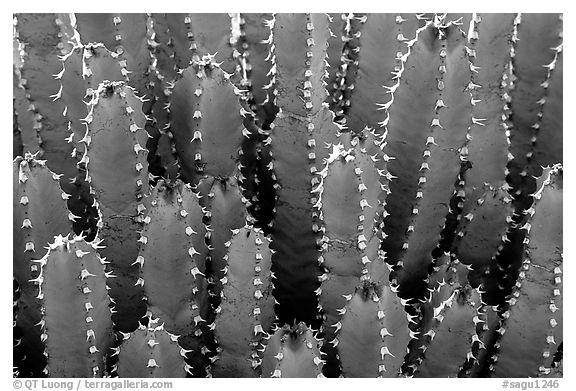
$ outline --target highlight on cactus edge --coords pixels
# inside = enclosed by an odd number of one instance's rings
[[[400,14],[384,13],[56,14],[24,13],[13,15],[13,377],[228,378],[290,377],[405,378],[563,377],[563,138],[563,14]]]

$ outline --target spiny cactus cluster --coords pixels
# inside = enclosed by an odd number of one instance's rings
[[[14,14],[13,154],[14,377],[503,377],[562,376],[562,67],[563,61],[562,14],[250,14]]]

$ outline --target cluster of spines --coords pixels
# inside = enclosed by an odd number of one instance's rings
[[[513,133],[517,131],[514,126],[514,123],[512,119],[512,112],[511,103],[512,99],[511,95],[515,88],[517,79],[515,74],[514,61],[516,54],[516,48],[518,40],[518,27],[521,22],[521,14],[516,14],[513,22],[512,33],[509,44],[509,60],[505,72],[503,73],[501,86],[504,90],[503,98],[505,102],[502,118],[502,122],[507,140],[508,144],[510,147]],[[513,163],[514,157],[510,149],[508,163],[506,167],[507,180],[510,184],[512,178],[509,175]],[[519,197],[522,191],[518,189],[514,189],[515,191],[513,195],[515,197]],[[524,176],[526,175],[520,172],[520,176]]]
[[[344,124],[346,115],[350,105],[350,96],[353,92],[354,86],[355,73],[359,64],[358,57],[360,50],[360,39],[362,31],[362,26],[366,21],[367,15],[357,16],[354,14],[341,14],[341,17],[344,21],[344,29],[340,38],[343,43],[342,52],[340,58],[340,63],[335,75],[335,79],[332,86],[329,86],[332,98],[331,109],[336,113],[335,122]]]
[[[174,78],[179,74],[175,61],[172,69],[168,70],[162,68],[159,64],[159,59],[157,54],[161,51],[157,48],[162,45],[156,40],[155,21],[150,13],[147,22],[147,42],[149,50],[150,60],[150,64],[148,70],[149,78],[148,76],[147,87],[153,96],[153,103],[151,109],[152,118],[151,123],[153,131],[154,143],[155,150],[153,151],[160,160],[161,171],[160,174],[173,180],[179,178],[181,170],[180,162],[174,142],[174,136],[171,129],[172,124],[171,101],[172,91],[175,84]],[[172,50],[173,46],[171,42],[161,47],[164,51],[168,50]],[[168,57],[174,58],[174,50]]]

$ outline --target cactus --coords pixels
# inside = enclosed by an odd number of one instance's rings
[[[141,273],[136,284],[143,286],[149,309],[163,320],[167,331],[177,335],[188,334],[200,329],[198,324],[207,318],[208,304],[205,280],[201,271],[205,269],[199,260],[204,243],[203,226],[201,222],[202,211],[199,205],[197,195],[180,181],[171,184],[160,180],[150,195],[152,201],[144,221],[145,226],[139,239],[140,247],[139,255],[134,262],[140,267]]]
[[[551,170],[544,170],[542,185],[533,196],[536,200],[534,206],[526,213],[530,217],[523,227],[527,232],[526,243],[526,255],[512,294],[507,300],[509,307],[502,315],[504,320],[500,335],[498,359],[494,365],[494,375],[499,377],[509,373],[517,377],[545,374],[551,371],[554,352],[562,342],[562,219],[562,167],[556,167]],[[542,313],[542,317],[533,317],[534,311]],[[534,341],[528,345],[521,342],[527,339]]]
[[[563,16],[558,14],[382,14],[370,13],[288,14],[281,13],[177,14],[54,14],[14,14],[13,37],[13,270],[14,376],[227,377],[552,377],[563,376],[562,227]]]
[[[222,289],[222,280],[227,263],[226,258],[228,251],[226,245],[231,240],[234,231],[243,227],[248,217],[238,182],[235,177],[225,178],[217,178],[205,177],[199,182],[198,189],[201,196],[200,203],[204,211],[206,225],[205,234],[208,252],[205,256],[206,264],[200,269],[207,274],[214,284],[211,290],[215,296],[219,296]]]
[[[269,336],[263,353],[262,364],[262,377],[289,378],[295,377],[300,378],[322,377],[322,361],[318,347],[320,341],[316,338],[313,332],[304,323],[300,323],[291,327],[287,325],[276,330],[274,334]]]
[[[105,260],[95,251],[101,247],[96,243],[87,243],[80,237],[69,239],[60,235],[55,238],[46,255],[38,261],[41,267],[41,273],[37,279],[39,286],[38,298],[42,301],[44,314],[39,324],[42,330],[41,338],[46,347],[47,365],[46,370],[48,375],[55,377],[102,377],[105,369],[105,358],[113,342],[111,309],[112,302],[108,295],[106,282],[111,273],[105,271]]]
[[[270,239],[263,236],[262,231],[247,225],[242,228],[233,230],[233,235],[230,241],[226,243],[228,252],[225,258],[227,262],[222,279],[222,301],[216,310],[215,331],[216,339],[219,345],[219,355],[213,366],[213,374],[220,377],[254,377],[261,363],[261,359],[257,349],[262,342],[264,336],[271,331],[273,323],[276,319],[274,312],[273,281],[273,275],[270,270],[272,252],[269,247]]]
[[[191,66],[182,73],[182,78],[176,83],[172,92],[172,130],[175,146],[182,165],[182,176],[185,181],[197,183],[199,176],[206,174],[214,176],[225,177],[231,175],[236,167],[237,156],[244,134],[249,131],[244,127],[242,118],[244,110],[238,101],[233,85],[227,80],[226,75],[220,68],[208,64],[200,67]],[[226,106],[225,116],[220,110]]]
[[[179,345],[177,336],[166,331],[163,323],[159,324],[161,318],[153,318],[152,313],[148,313],[148,325],[141,324],[134,332],[124,334],[121,346],[116,348],[114,353],[119,359],[114,369],[120,377],[139,378],[172,378],[185,377],[187,373],[191,373],[192,368],[184,361],[188,352]]]
[[[116,272],[121,278],[110,282],[111,296],[117,301],[118,309],[127,308],[116,313],[113,320],[124,332],[136,329],[138,319],[145,314],[142,287],[137,285],[138,269],[134,264],[138,254],[138,232],[142,227],[143,215],[147,208],[149,188],[148,165],[146,159],[147,151],[144,146],[147,139],[147,132],[143,129],[145,120],[140,108],[141,102],[132,89],[121,82],[105,82],[99,85],[92,98],[87,119],[87,131],[82,140],[86,147],[85,152],[79,164],[83,164],[87,170],[86,179],[90,184],[100,213],[99,228],[99,235],[106,247],[102,253],[114,266]],[[114,172],[115,176],[110,176],[109,172]]]
[[[273,170],[278,182],[276,211],[273,223],[273,240],[275,252],[273,259],[273,269],[278,277],[277,298],[281,306],[285,303],[286,309],[309,315],[315,312],[316,304],[310,303],[318,284],[313,279],[318,273],[315,261],[319,256],[312,226],[318,218],[312,207],[318,200],[311,191],[319,180],[311,175],[319,170],[323,158],[328,156],[326,145],[334,140],[339,127],[333,122],[334,114],[323,105],[326,94],[323,84],[326,43],[329,35],[326,29],[328,21],[327,15],[309,14],[279,14],[271,22],[274,63],[273,67],[277,83],[275,87],[277,91],[276,102],[280,110],[274,122],[270,133],[273,161]],[[302,268],[302,273],[293,283],[302,287],[301,291],[288,294],[291,290],[284,282],[283,273],[289,275],[294,268]],[[282,148],[282,145],[291,145],[291,148]]]
[[[61,190],[59,183],[60,176],[49,170],[44,161],[34,159],[34,155],[27,153],[24,158],[19,157],[14,160],[13,187],[13,275],[19,286],[18,315],[16,322],[16,326],[21,334],[23,343],[27,352],[23,366],[32,368],[36,367],[35,360],[41,367],[46,359],[42,355],[43,349],[40,338],[41,331],[35,325],[41,321],[41,304],[38,299],[37,284],[32,282],[40,276],[40,269],[35,260],[41,259],[44,255],[48,246],[60,232],[72,232],[72,223],[77,217],[72,214],[67,207],[67,199],[71,196]],[[41,376],[37,371],[36,376]]]
[[[337,323],[337,329],[341,327],[337,340],[337,346],[342,364],[343,375],[347,377],[394,377],[398,375],[405,355],[408,342],[411,337],[408,331],[408,323],[409,319],[403,308],[403,304],[395,295],[393,288],[366,280],[356,290],[355,294],[347,296],[348,302],[341,312],[344,313],[343,319]],[[369,355],[364,354],[369,351]]]

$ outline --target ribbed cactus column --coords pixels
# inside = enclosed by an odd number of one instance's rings
[[[299,323],[291,327],[287,325],[277,329],[274,334],[269,336],[263,353],[262,366],[262,377],[287,378],[310,378],[323,377],[322,372],[322,366],[323,362],[319,348],[319,344],[321,341],[317,339],[312,330],[307,327],[304,323]]]
[[[88,194],[88,185],[78,178],[73,146],[67,142],[70,133],[68,125],[67,107],[62,98],[63,87],[60,80],[62,76],[62,65],[60,55],[68,55],[62,52],[60,21],[55,14],[21,14],[16,16],[17,21],[16,27],[19,39],[24,46],[24,54],[21,72],[21,83],[26,91],[26,98],[30,103],[29,108],[35,119],[33,126],[38,137],[38,150],[42,153],[38,157],[46,160],[49,168],[58,174],[62,174],[61,185],[64,191],[72,195],[69,205],[72,211],[78,216],[84,215],[87,208],[92,204],[92,200]],[[88,228],[81,218],[74,228],[77,233]]]
[[[360,35],[356,38],[359,42],[358,52],[356,60],[357,74],[353,83],[349,84],[348,111],[345,117],[348,128],[354,132],[359,132],[366,126],[374,128],[378,134],[383,134],[386,129],[388,113],[392,100],[394,90],[389,88],[397,84],[404,69],[404,64],[418,35],[418,29],[426,24],[426,20],[413,14],[374,14],[363,15],[364,20]]]
[[[335,324],[338,334],[335,340],[341,362],[343,377],[396,377],[400,375],[400,369],[404,361],[409,341],[416,336],[408,328],[410,318],[404,309],[405,302],[396,296],[397,288],[389,285],[387,281],[373,281],[366,279],[361,282],[353,293],[344,296],[347,302],[340,311],[342,319]],[[383,264],[383,260],[379,258],[371,262]]]
[[[124,81],[125,79],[122,73],[122,68],[118,62],[116,54],[111,52],[102,43],[94,44],[89,43],[84,46],[79,46],[73,49],[64,59],[60,76],[62,87],[62,99],[65,103],[67,108],[67,117],[69,121],[69,129],[72,134],[68,137],[68,141],[74,146],[74,155],[80,158],[84,152],[84,146],[81,142],[86,132],[86,126],[85,122],[90,108],[89,100],[91,96],[98,88],[99,84],[105,81]]]
[[[529,200],[528,194],[535,189],[530,177],[541,175],[541,166],[554,164],[562,160],[561,138],[562,134],[562,89],[561,85],[562,75],[562,15],[550,13],[546,14],[520,14],[516,16],[514,42],[511,48],[514,57],[513,77],[516,83],[510,94],[511,99],[510,106],[513,113],[513,128],[510,132],[511,152],[514,157],[509,170],[518,178],[512,183],[517,195],[521,193],[523,184],[529,185],[521,199]],[[560,66],[557,73],[555,65]]]
[[[23,362],[14,364],[22,367],[22,375],[27,374],[27,370],[35,371],[39,368],[44,369],[45,359],[42,354],[44,350],[40,340],[41,331],[35,326],[40,322],[41,317],[37,283],[33,282],[40,274],[40,266],[33,261],[42,258],[46,252],[46,247],[62,232],[72,232],[72,224],[76,217],[67,208],[67,199],[71,196],[61,190],[59,183],[60,176],[49,170],[44,161],[34,159],[34,155],[27,153],[24,158],[18,157],[13,164],[13,274],[19,286],[18,313],[16,324],[22,336],[22,342],[26,357]],[[29,374],[33,376],[41,376],[40,372]]]
[[[315,320],[316,308],[315,290],[319,287],[316,281],[318,252],[313,225],[319,216],[312,208],[319,198],[310,192],[320,180],[313,175],[318,171],[323,158],[328,156],[326,142],[330,143],[339,130],[333,121],[333,114],[323,105],[326,95],[324,84],[326,45],[329,34],[327,16],[318,14],[277,14],[272,22],[272,43],[274,50],[271,54],[274,61],[272,69],[276,79],[276,102],[280,110],[270,132],[274,170],[278,183],[276,211],[273,227],[273,245],[276,252],[273,257],[273,269],[278,278],[276,297],[280,305],[281,321],[292,323],[294,318],[310,322]]]
[[[95,243],[87,243],[80,237],[72,238],[57,236],[44,257],[38,261],[42,268],[38,281],[40,285],[38,297],[42,300],[43,316],[40,325],[42,332],[41,337],[46,346],[47,368],[48,375],[54,377],[102,377],[105,373],[105,364],[104,359],[113,343],[112,323],[111,314],[113,301],[108,297],[107,277],[111,277],[111,272],[105,272],[106,259],[100,257],[96,250],[102,248]]]
[[[196,184],[203,174],[219,177],[228,177],[233,173],[237,166],[238,155],[243,138],[248,131],[244,126],[243,119],[245,112],[238,99],[239,92],[228,79],[224,71],[212,63],[201,63],[188,67],[177,82],[172,91],[172,124],[171,129],[182,170],[181,177],[186,182]]]
[[[270,36],[270,29],[267,25],[266,21],[272,19],[272,14],[261,13],[241,13],[239,19],[240,36],[236,44],[236,49],[239,53],[239,61],[241,65],[242,78],[243,82],[242,87],[248,88],[248,100],[251,110],[255,113],[258,126],[267,128],[275,115],[277,110],[273,103],[273,99],[272,88],[269,88],[274,76],[270,71],[272,64],[270,60],[269,52],[270,52],[268,39]]]
[[[116,348],[114,354],[118,356],[118,361],[114,369],[120,377],[135,378],[182,378],[193,369],[184,361],[188,352],[179,345],[177,336],[166,331],[160,318],[153,318],[152,313],[148,313],[147,325],[140,324],[136,331],[123,334],[122,346]]]
[[[141,101],[135,94],[134,90],[123,82],[105,82],[100,84],[90,103],[89,113],[86,120],[88,129],[83,141],[86,147],[86,151],[80,162],[87,167],[87,180],[91,185],[99,210],[100,216],[98,237],[104,240],[105,249],[101,252],[111,263],[111,268],[119,278],[110,282],[111,295],[116,301],[118,310],[114,315],[114,321],[117,328],[123,331],[132,331],[137,327],[139,318],[145,315],[146,304],[142,301],[143,295],[142,287],[137,285],[139,270],[134,264],[138,254],[139,231],[143,228],[143,216],[147,208],[149,189],[149,182],[146,143],[148,136],[144,129],[145,119],[141,109]]]
[[[207,177],[201,179],[198,185],[198,191],[201,196],[200,204],[204,212],[205,232],[205,240],[208,250],[205,255],[205,265],[200,269],[206,273],[212,294],[219,297],[222,290],[222,279],[225,275],[225,268],[227,264],[226,256],[229,250],[226,246],[233,236],[233,231],[242,228],[247,220],[246,201],[243,196],[236,177],[222,178]]]
[[[15,66],[13,68],[13,101],[14,121],[15,137],[17,138],[16,142],[20,144],[17,150],[13,151],[15,157],[19,155],[22,156],[27,152],[34,153],[39,152],[41,139],[37,131],[40,125],[38,121],[38,115],[34,113],[34,107],[29,100],[24,86],[22,83],[21,74],[19,68]]]
[[[147,86],[148,77],[148,71],[151,59],[148,47],[147,32],[147,15],[143,13],[109,14],[90,14],[76,13],[77,27],[82,43],[86,44],[100,42],[109,50],[114,53],[128,84],[136,89],[140,95],[145,95],[149,98],[150,92]],[[146,106],[144,112],[149,111]]]
[[[344,118],[350,108],[351,102],[350,98],[355,88],[355,82],[357,75],[359,62],[358,60],[360,49],[362,29],[367,19],[366,15],[349,13],[351,14],[341,14],[338,19],[342,19],[342,29],[336,32],[340,38],[337,47],[340,51],[337,56],[339,62],[332,60],[328,57],[331,66],[336,68],[335,74],[329,74],[327,82],[328,86],[329,102],[330,108],[334,111],[336,116],[335,121],[341,123],[346,123]],[[329,42],[329,51],[328,56],[336,54],[330,50],[330,46],[336,42]],[[331,36],[338,38],[331,30]]]
[[[264,337],[271,331],[275,319],[273,289],[273,274],[270,269],[272,253],[270,246],[270,239],[264,236],[262,230],[246,225],[240,229],[233,230],[233,236],[226,244],[228,251],[225,257],[227,264],[224,268],[224,275],[221,279],[222,287],[220,304],[216,311],[215,334],[218,345],[218,354],[214,362],[212,372],[216,377],[257,377],[261,370],[262,359],[259,352]]]
[[[457,276],[458,270],[454,265],[450,263],[446,278],[434,288],[430,302],[433,307],[431,313],[432,317],[420,336],[423,343],[421,347],[423,356],[418,359],[411,369],[416,371],[415,377],[456,377],[468,359],[473,358],[473,344],[477,339],[477,324],[483,321],[484,315],[480,291],[473,289],[467,282],[464,274],[464,281],[459,281]]]
[[[495,187],[506,185],[507,164],[510,156],[506,130],[509,126],[507,115],[509,101],[508,88],[510,81],[510,66],[509,37],[512,33],[514,18],[514,14],[474,14],[473,25],[468,35],[467,52],[470,70],[470,100],[472,104],[472,120],[468,131],[467,160],[472,164],[465,172],[465,197],[462,214],[467,215],[482,196],[484,184],[487,183]]]
[[[390,261],[398,261],[397,265],[401,267],[395,275],[403,295],[419,296],[424,286],[424,280],[433,261],[432,252],[438,245],[448,212],[449,201],[454,191],[454,184],[460,172],[461,148],[465,143],[468,125],[470,121],[471,105],[466,89],[469,82],[469,69],[465,55],[464,44],[465,38],[455,23],[446,21],[437,14],[433,23],[419,33],[420,37],[412,49],[416,51],[408,56],[406,72],[402,74],[389,115],[387,147],[384,151],[397,158],[389,163],[389,170],[394,177],[390,183],[391,194],[386,198],[388,215],[384,222],[384,230],[388,236],[384,241],[384,248]],[[400,107],[401,101],[411,95],[419,100],[421,107],[427,107],[416,115]],[[418,79],[421,83],[412,84],[410,75]],[[416,61],[416,67],[410,67],[410,61]],[[410,107],[415,101],[405,103]],[[413,74],[419,69],[419,75]]]
[[[504,376],[513,376],[518,377],[544,375],[551,372],[554,354],[562,342],[563,333],[562,328],[562,262],[563,258],[562,231],[563,175],[561,165],[545,170],[537,182],[539,187],[534,195],[534,206],[528,210],[527,219],[523,227],[527,233],[525,241],[525,257],[514,288],[507,301],[509,308],[503,313],[504,323],[499,332],[501,336],[499,341],[497,360],[494,364],[494,375],[499,377]]]
[[[508,236],[513,225],[514,209],[512,205],[512,198],[504,188],[494,188],[484,185],[484,193],[476,201],[474,207],[469,206],[465,209],[467,213],[463,215],[453,243],[452,251],[460,261],[472,268],[469,279],[474,286],[482,284],[490,296],[497,296],[501,294],[501,290],[498,286],[497,276],[492,273],[497,267],[497,259],[500,255],[505,245],[509,241]],[[484,295],[485,300],[490,301],[486,295]]]
[[[198,200],[199,196],[191,190],[190,186],[179,181],[168,183],[160,180],[150,195],[151,200],[149,210],[144,219],[144,228],[139,239],[140,251],[135,263],[140,267],[141,271],[137,284],[143,286],[149,309],[163,320],[167,331],[178,335],[201,334],[200,325],[206,319],[209,308],[206,283],[202,272],[205,252],[204,229],[202,222],[202,211]]]
[[[47,160],[50,169],[59,173],[64,173],[66,178],[72,178],[76,176],[75,162],[71,155],[72,147],[66,143],[67,131],[64,103],[59,99],[61,92],[61,83],[53,76],[59,74],[61,70],[61,64],[58,56],[60,52],[58,48],[60,29],[56,23],[56,14],[18,14],[16,27],[19,39],[24,45],[25,54],[23,64],[21,69],[22,83],[28,94],[32,110],[38,119],[37,126],[37,131],[40,136],[40,147],[43,152],[41,157]],[[67,191],[71,193],[72,188],[68,180],[62,182],[62,186],[68,186]]]
[[[233,48],[231,44],[232,27],[230,16],[224,13],[216,14],[188,13],[175,14],[151,14],[158,45],[156,49],[160,68],[164,72],[185,69],[193,62],[199,61],[203,56],[211,55],[216,63],[221,64],[223,70],[230,74],[236,72],[236,62],[233,57]]]

